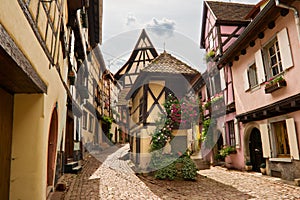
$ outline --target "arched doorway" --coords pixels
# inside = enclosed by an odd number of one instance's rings
[[[253,168],[252,167],[253,171],[260,171],[260,166],[264,161],[262,147],[261,135],[259,129],[255,128],[253,128],[250,134],[249,142],[249,146],[250,158]]]
[[[57,144],[58,126],[58,121],[57,110],[56,107],[53,111],[51,119],[49,132],[48,145],[48,151],[47,170],[47,186],[51,186],[53,185],[55,169],[55,164],[56,152]]]

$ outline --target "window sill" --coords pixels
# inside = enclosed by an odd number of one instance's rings
[[[292,159],[290,158],[270,158],[269,160],[272,162],[287,162],[291,163],[292,161]]]

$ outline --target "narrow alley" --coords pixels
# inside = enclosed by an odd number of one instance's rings
[[[58,192],[53,193],[49,200],[67,200],[84,199],[88,200],[105,199],[121,199],[125,200],[138,199],[166,199],[164,200],[173,199],[208,199],[212,200],[217,199],[259,199],[264,200],[271,199],[300,199],[300,188],[293,185],[293,182],[285,181],[281,179],[262,175],[261,173],[232,170],[218,166],[205,170],[198,171],[199,176],[197,182],[186,182],[183,189],[182,183],[177,185],[167,181],[161,181],[154,182],[154,179],[146,180],[145,175],[140,175],[136,176],[132,168],[131,160],[124,160],[123,158],[128,152],[129,148],[128,144],[118,148],[114,146],[108,148],[94,155],[89,155],[83,166],[82,171],[77,174],[65,174],[60,181],[66,183],[67,187],[65,192]],[[103,163],[98,160],[104,159]]]

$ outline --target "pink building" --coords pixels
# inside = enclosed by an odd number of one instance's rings
[[[246,161],[251,161],[254,170],[258,170],[261,163],[266,163],[268,175],[279,177],[289,180],[300,178],[299,146],[300,142],[300,88],[299,83],[300,61],[297,57],[300,53],[300,33],[299,16],[300,2],[292,0],[288,1],[278,0],[272,0],[268,1],[261,1],[246,17],[253,18],[251,22],[217,61],[217,66],[225,71],[231,70],[236,112],[236,118],[238,121],[240,136],[240,149],[236,155],[232,159],[234,167],[239,168],[243,167]]]
[[[205,48],[207,53],[207,72],[203,74],[203,76],[205,83],[202,88],[199,95],[202,99],[204,110],[204,120],[211,120],[211,124],[206,141],[204,145],[205,150],[202,152],[207,160],[214,164],[218,164],[218,160],[216,156],[225,145],[234,147],[237,153],[230,156],[232,160],[227,160],[227,167],[243,168],[243,161],[240,163],[236,161],[243,160],[243,150],[241,144],[238,123],[236,117],[234,92],[231,67],[225,66],[219,69],[217,63],[218,61],[227,50],[237,39],[243,32],[251,20],[244,17],[256,6],[253,5],[234,3],[211,1],[204,1],[203,11],[201,43],[201,48]]]

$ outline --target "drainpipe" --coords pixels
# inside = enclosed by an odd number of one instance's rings
[[[281,3],[280,4],[280,0],[275,0],[276,6],[279,7],[291,10],[294,12],[295,21],[297,30],[299,43],[300,43],[300,23],[299,12],[295,7],[286,5]]]

